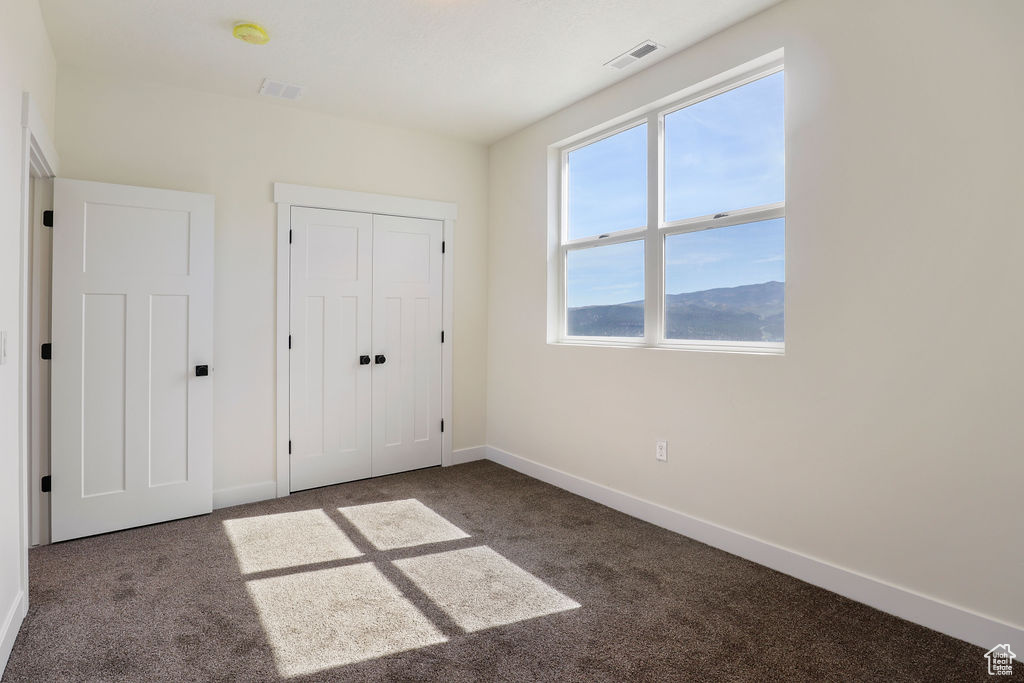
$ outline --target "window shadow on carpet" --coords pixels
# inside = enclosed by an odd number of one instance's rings
[[[281,676],[294,677],[463,638],[466,634],[579,608],[579,604],[482,543],[417,499],[398,499],[356,505],[228,519],[223,523]]]

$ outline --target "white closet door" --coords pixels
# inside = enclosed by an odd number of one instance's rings
[[[375,360],[373,375],[373,447],[372,474],[376,476],[441,464],[441,399],[442,243],[443,225],[441,221],[373,215],[373,341]]]
[[[57,541],[210,512],[212,504],[212,376],[197,376],[196,365],[210,365],[213,352],[213,196],[63,179],[54,180],[51,396],[52,541]]]
[[[290,489],[294,491],[371,476],[371,355],[372,218],[369,214],[295,207],[291,211],[291,289],[290,420],[291,430]]]

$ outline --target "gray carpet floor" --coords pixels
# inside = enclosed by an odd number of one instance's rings
[[[989,681],[982,650],[638,520],[486,461],[444,469],[436,468],[302,492],[286,498],[220,510],[204,516],[37,548],[30,551],[31,606],[2,681],[493,681]],[[1024,680],[1019,667],[1011,680]]]

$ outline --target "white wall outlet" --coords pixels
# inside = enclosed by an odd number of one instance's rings
[[[662,440],[656,442],[656,450],[655,454],[656,460],[661,461],[667,461],[667,441]]]
[[[0,331],[0,364],[5,364],[7,361],[7,330],[2,330],[4,331]]]

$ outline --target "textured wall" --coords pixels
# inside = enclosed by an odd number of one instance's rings
[[[58,81],[58,145],[66,177],[209,193],[216,196],[215,255],[215,308],[214,489],[222,489],[264,482],[275,479],[275,367],[276,207],[272,202],[272,183],[276,181],[458,202],[459,214],[455,229],[454,448],[483,444],[486,358],[486,148],[478,145],[400,129],[350,121],[275,104],[249,101],[160,85],[115,82],[62,68]]]
[[[1019,626],[1024,623],[1024,593],[1019,586],[1024,546],[1011,540],[1024,534],[1024,421],[1020,263],[1024,240],[1015,211],[1023,185],[1024,134],[1021,127],[1024,2],[913,2],[789,0],[499,142],[490,149],[488,444],[787,548]],[[784,357],[664,350],[547,345],[545,331],[549,145],[782,47],[787,71],[787,349]],[[668,463],[653,458],[656,438],[669,441]]]

